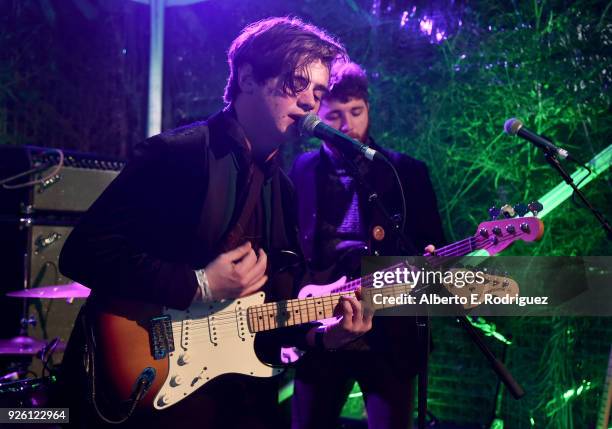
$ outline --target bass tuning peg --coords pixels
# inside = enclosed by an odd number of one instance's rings
[[[510,205],[508,204],[506,204],[501,207],[501,212],[504,216],[506,218],[510,218],[514,217],[516,213],[515,212],[514,208]]]
[[[514,207],[515,212],[517,213],[519,217],[523,217],[529,210],[526,204],[522,203],[519,203],[514,206]]]
[[[501,212],[497,207],[493,206],[492,207],[488,209],[489,217],[490,215],[491,220],[497,220]]]
[[[528,205],[529,210],[534,214],[532,215],[537,216],[538,213],[542,211],[543,207],[543,206],[540,202],[536,201],[533,201],[528,204]]]

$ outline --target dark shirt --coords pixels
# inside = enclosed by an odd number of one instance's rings
[[[251,160],[244,135],[238,123],[229,111],[214,115],[207,123],[197,123],[152,137],[137,147],[133,159],[84,216],[67,240],[60,257],[60,269],[65,275],[92,288],[94,295],[105,295],[145,301],[181,309],[190,305],[198,286],[194,270],[203,268],[222,252],[251,239],[256,248],[261,246],[269,253],[282,249],[298,250],[291,184],[273,160],[268,163],[257,163]],[[257,201],[251,216],[243,220],[242,231],[231,244],[227,242],[229,233],[236,223],[249,196]],[[281,290],[269,290],[274,299],[290,298],[293,292],[291,285]],[[261,189],[250,189],[253,172],[259,169],[264,175]]]
[[[359,255],[367,253],[367,233],[366,226],[369,222],[368,216],[366,196],[353,177],[347,169],[344,159],[333,155],[325,146],[321,152],[321,164],[324,172],[317,182],[317,186],[320,191],[317,196],[318,218],[317,232],[315,238],[315,246],[318,250],[313,256],[312,265],[322,270],[327,269],[330,264],[341,259],[346,255],[352,252]],[[366,160],[356,160],[363,174],[367,173],[368,166],[364,164]]]
[[[296,159],[290,175],[295,184],[298,197],[300,240],[306,258],[314,270],[325,270],[336,264],[337,269],[329,271],[331,277],[325,281],[334,281],[339,275],[348,274],[354,276],[359,274],[360,257],[364,255],[420,255],[427,244],[433,244],[439,247],[445,242],[435,196],[426,166],[421,162],[407,155],[383,149],[370,138],[368,144],[385,154],[398,171],[406,200],[406,219],[404,233],[408,239],[408,243],[402,243],[388,219],[383,215],[377,205],[370,199],[365,187],[356,182],[343,159],[330,153],[322,146],[320,150],[304,154]],[[387,166],[369,162],[359,155],[354,161],[360,175],[390,215],[400,215],[402,211],[400,193],[396,178]],[[381,227],[385,232],[383,240],[375,240],[373,232],[374,227]]]

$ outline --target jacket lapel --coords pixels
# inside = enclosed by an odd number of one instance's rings
[[[197,230],[198,239],[204,244],[206,254],[213,255],[219,242],[229,227],[234,210],[236,199],[236,185],[238,178],[238,163],[232,150],[233,146],[231,139],[227,134],[227,125],[223,117],[226,113],[222,112],[212,117],[208,122],[209,132],[209,152],[207,169],[208,183],[205,201],[202,206],[199,224]]]
[[[320,153],[313,153],[313,157],[305,159],[301,166],[297,165],[296,169],[292,175],[296,188],[300,190],[300,197],[297,202],[298,208],[298,216],[299,224],[301,228],[300,232],[302,248],[305,257],[309,262],[313,256],[314,241],[317,222],[317,186],[320,173]]]

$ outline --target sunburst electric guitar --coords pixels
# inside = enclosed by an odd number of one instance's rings
[[[96,344],[97,385],[103,387],[106,395],[122,402],[129,402],[141,381],[146,378],[146,391],[138,403],[138,407],[165,409],[179,402],[216,377],[229,372],[267,378],[279,373],[282,369],[269,366],[259,361],[254,351],[254,340],[257,333],[333,317],[335,308],[342,296],[353,294],[355,289],[330,293],[325,296],[301,298],[277,302],[264,303],[265,294],[261,292],[240,299],[194,305],[183,311],[165,308],[140,302],[114,300],[95,310],[88,316]],[[482,228],[504,228],[516,224],[514,234],[500,234],[496,244],[478,234],[464,243],[472,248],[502,249],[516,239],[534,240],[541,236],[543,224],[536,218],[510,219],[482,224]],[[488,275],[484,288],[503,283],[506,279]],[[372,302],[370,294],[380,290],[363,287],[363,302]],[[404,285],[407,294],[412,291],[412,285]],[[442,257],[440,248],[435,257]]]

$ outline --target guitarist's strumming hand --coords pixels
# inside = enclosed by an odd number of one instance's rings
[[[204,268],[209,287],[213,299],[217,300],[240,297],[252,294],[261,288],[269,278],[265,274],[267,263],[267,254],[260,248],[258,254],[255,253],[250,242],[246,243],[234,249],[220,255]]]
[[[332,350],[337,349],[353,341],[367,332],[372,328],[373,309],[365,305],[357,299],[362,297],[359,289],[355,293],[357,297],[343,296],[335,309],[335,316],[341,316],[341,319],[334,323],[326,326],[312,329],[307,333],[307,341],[310,346],[315,347],[322,345],[324,349]],[[316,336],[318,332],[322,332],[322,344],[317,344]]]

